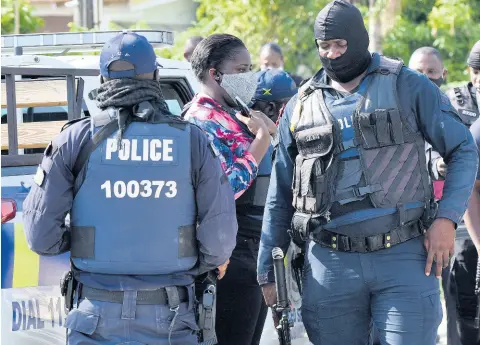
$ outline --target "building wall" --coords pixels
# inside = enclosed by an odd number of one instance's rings
[[[52,16],[46,15],[48,16],[41,16],[44,20],[44,26],[38,31],[41,33],[67,32],[68,30],[69,32],[68,23],[73,22],[74,18],[73,15],[57,16]]]
[[[140,22],[145,23],[152,29],[162,29],[177,32],[183,31],[190,26],[195,19],[195,14],[198,4],[191,0],[104,0],[103,19],[100,30],[109,30],[109,21],[126,28]],[[66,7],[67,0],[31,0],[31,4],[34,9],[34,14],[44,19],[46,25],[38,32],[62,32],[69,31],[68,22],[78,22],[78,11],[76,7]]]

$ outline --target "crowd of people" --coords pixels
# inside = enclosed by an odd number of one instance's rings
[[[440,54],[434,47],[421,47],[413,53],[407,67],[401,60],[368,51],[369,36],[359,9],[345,0],[333,0],[318,13],[312,33],[312,49],[318,50],[322,68],[306,81],[284,71],[284,58],[280,46],[269,42],[259,50],[259,71],[253,71],[252,55],[240,38],[225,33],[188,39],[183,52],[202,88],[184,108],[181,119],[170,114],[158,86],[158,75],[153,48],[141,35],[125,32],[104,47],[100,58],[102,83],[96,95],[101,114],[69,125],[50,144],[23,209],[27,240],[33,251],[46,256],[71,251],[75,299],[66,321],[69,344],[198,344],[198,329],[210,331],[205,316],[195,316],[195,278],[213,270],[217,273],[216,317],[211,318],[219,345],[259,345],[269,307],[277,304],[272,249],[279,247],[285,252],[291,247],[300,248],[298,259],[302,259],[302,317],[310,342],[316,345],[368,344],[372,337],[381,345],[434,345],[442,318],[440,277],[446,303],[449,345],[480,344],[475,286],[480,236],[480,171],[477,159],[480,145],[479,97],[480,89],[480,40],[473,47],[466,60],[471,82],[443,93],[439,88],[448,76]],[[146,163],[118,158],[129,141],[162,139],[163,151],[160,159]],[[107,192],[108,181],[140,181],[140,199]],[[164,185],[153,197],[152,185]],[[65,224],[65,214],[71,213],[70,224]],[[100,201],[93,209],[90,200]]]

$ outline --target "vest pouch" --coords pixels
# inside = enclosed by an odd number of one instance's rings
[[[359,113],[354,118],[354,125],[358,131],[357,136],[364,149],[370,149],[404,143],[402,124],[399,112],[397,109],[377,109],[370,113]]]
[[[328,124],[330,125],[325,125],[301,130],[295,133],[295,138],[300,155],[306,159],[314,157],[321,157],[326,155],[332,151],[333,147],[334,138],[333,131],[333,124]]]
[[[297,209],[309,213],[317,213],[326,208],[329,203],[332,194],[329,189],[333,188],[333,179],[329,180],[327,175],[332,175],[335,171],[330,171],[332,167],[333,157],[333,125],[330,124],[301,130],[295,133],[295,138],[299,152],[295,164],[295,174],[292,183],[294,197],[293,200],[293,206]],[[327,186],[327,181],[330,181],[331,186]]]
[[[300,245],[308,239],[309,235],[312,231],[318,230],[320,227],[324,226],[327,222],[325,218],[318,215],[313,215],[305,213],[299,212],[295,212],[292,218],[290,235],[297,245]]]
[[[334,191],[335,179],[338,169],[338,160],[331,154],[326,162],[324,157],[319,157],[304,159],[300,156],[297,156],[294,180],[293,199],[293,206],[298,210],[307,213],[321,214],[327,210],[331,204]]]

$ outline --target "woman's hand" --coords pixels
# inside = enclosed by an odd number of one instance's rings
[[[275,123],[267,116],[262,112],[260,111],[252,110],[250,111],[253,117],[254,116],[260,118],[264,122],[267,127],[268,131],[271,136],[275,136],[277,133],[277,127]]]
[[[236,115],[237,119],[239,120],[246,125],[247,125],[248,129],[257,137],[266,135],[268,133],[268,129],[267,126],[263,120],[264,119],[261,119],[259,115],[256,115],[254,111],[251,111],[251,117],[249,117],[243,116],[239,111]]]

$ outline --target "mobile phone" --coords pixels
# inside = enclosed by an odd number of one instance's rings
[[[247,105],[237,96],[235,96],[235,98],[237,105],[240,107],[240,111],[242,115],[247,117],[251,117],[250,111]]]

